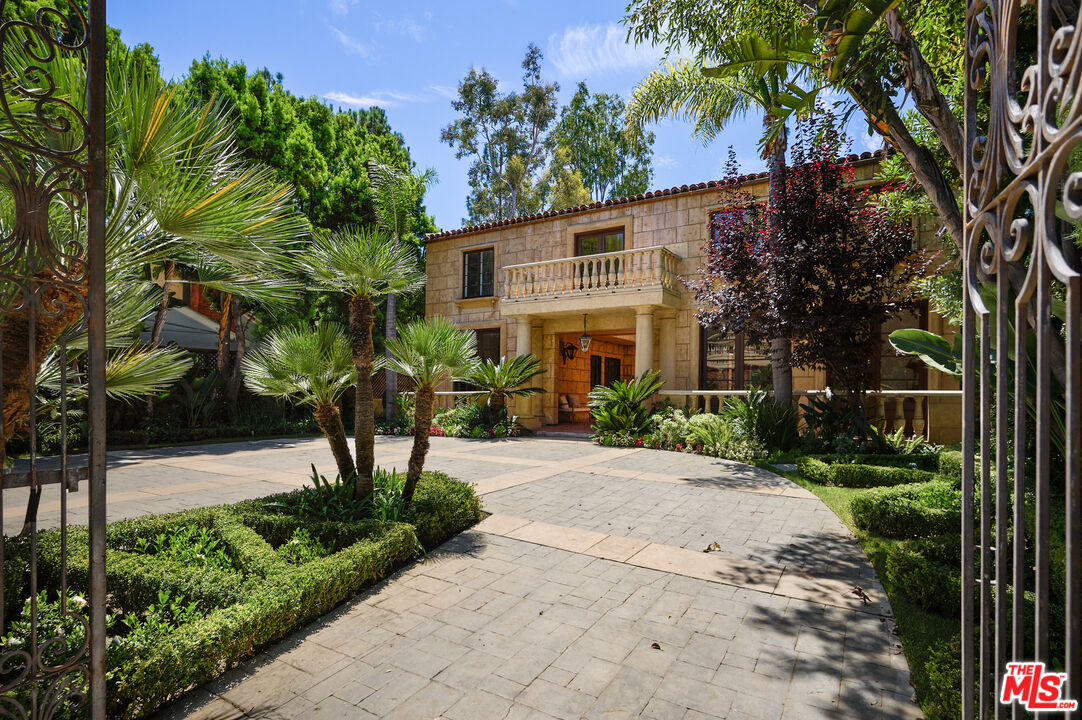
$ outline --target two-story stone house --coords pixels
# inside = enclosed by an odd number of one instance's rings
[[[592,386],[634,376],[648,367],[658,369],[668,392],[742,389],[751,384],[770,385],[769,357],[764,350],[698,326],[694,295],[682,281],[695,276],[703,260],[712,212],[721,208],[718,182],[708,182],[432,234],[427,237],[427,315],[443,315],[477,332],[479,352],[486,359],[532,352],[540,358],[546,371],[539,379],[547,394],[515,406],[521,421],[531,428],[585,420],[586,395]],[[915,391],[957,388],[951,379],[925,369],[915,357],[899,357],[885,342],[877,380],[881,389]],[[933,397],[931,410],[924,395],[895,402],[900,423],[902,401],[911,417],[916,401],[917,430],[925,428],[939,442],[956,440],[957,398]],[[950,335],[948,324],[920,305],[882,327],[884,337],[898,327],[921,327]],[[872,182],[879,155],[851,156],[856,184]],[[817,390],[828,386],[824,371],[795,371],[794,390]],[[748,193],[766,199],[766,173],[741,178]],[[926,241],[934,228],[918,227]]]

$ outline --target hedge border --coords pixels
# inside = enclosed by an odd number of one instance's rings
[[[358,523],[310,522],[269,510],[267,505],[289,493],[239,503],[113,522],[107,528],[107,581],[110,593],[122,608],[148,607],[162,589],[184,594],[208,612],[202,619],[181,626],[146,646],[117,649],[111,661],[110,717],[132,718],[145,716],[200,684],[209,681],[300,626],[320,616],[414,558],[423,547],[430,549],[482,519],[480,501],[472,487],[440,473],[424,473],[404,523],[365,521]],[[213,528],[237,568],[236,572],[189,565],[170,559],[125,550],[142,537],[149,538],[179,525]],[[284,560],[274,549],[302,526],[324,539],[337,538],[339,549],[330,555],[297,565]],[[68,586],[85,587],[89,576],[86,527],[68,527]],[[39,571],[44,582],[58,581],[60,562],[60,531],[50,529],[39,534]]]
[[[934,473],[928,471],[903,467],[837,462],[829,464],[819,459],[811,457],[802,457],[797,460],[797,467],[807,479],[818,484],[852,488],[861,488],[884,487],[929,482],[935,478]]]
[[[957,532],[961,522],[961,508],[937,507],[928,503],[921,496],[922,492],[929,490],[941,490],[951,493],[958,492],[952,483],[942,480],[936,480],[931,482],[869,491],[853,498],[849,505],[855,524],[863,530],[885,537],[902,539],[927,537]]]

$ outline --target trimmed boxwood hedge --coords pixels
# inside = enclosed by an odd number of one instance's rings
[[[815,483],[842,487],[863,488],[878,487],[927,482],[934,479],[934,474],[928,471],[904,467],[884,466],[841,462],[829,463],[811,457],[802,457],[797,460],[798,467],[805,477]]]
[[[906,468],[929,471],[936,471],[939,464],[939,456],[935,453],[922,453],[905,455],[893,454],[868,454],[846,455],[829,454],[808,456],[829,464],[836,464],[841,463]]]
[[[856,525],[863,530],[886,537],[897,538],[915,538],[959,532],[961,520],[961,495],[951,482],[938,480],[916,485],[905,485],[879,490],[872,490],[853,498],[849,505]]]
[[[940,475],[960,481],[962,477],[962,452],[954,450],[944,450],[939,453],[937,470]]]
[[[158,635],[146,643],[111,642],[108,656],[110,717],[141,718],[195,686],[213,678],[303,624],[323,614],[416,556],[422,545],[430,549],[481,519],[480,501],[471,487],[439,473],[424,473],[418,485],[414,501],[402,523],[361,522],[345,523],[313,521],[281,513],[271,505],[286,494],[228,505],[110,523],[107,532],[107,579],[111,607],[141,613],[165,591],[196,604],[203,616]],[[224,548],[234,569],[228,571],[207,565],[198,566],[135,550],[139,538],[151,539],[182,526],[208,529]],[[88,535],[85,527],[71,527],[67,538],[69,586],[78,592],[88,586]],[[332,549],[332,554],[296,565],[274,550],[289,541],[300,527]],[[39,533],[39,577],[46,586],[58,585],[61,560],[59,531]],[[4,578],[5,590],[20,598],[28,592],[16,575]]]
[[[896,590],[923,609],[949,617],[958,617],[960,613],[961,583],[960,567],[961,559],[960,537],[956,535],[910,540],[890,547],[884,560],[884,575]]]

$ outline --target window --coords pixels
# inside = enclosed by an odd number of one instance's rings
[[[754,386],[768,386],[773,381],[768,348],[746,343],[742,334],[730,335],[703,328],[700,346],[700,388],[707,390],[739,390]]]
[[[500,336],[500,330],[496,328],[494,329],[484,329],[476,330],[477,344],[477,352],[478,356],[482,361],[489,360],[495,363],[499,362],[501,357]]]
[[[477,355],[481,361],[490,360],[494,363],[499,363],[501,358],[501,336],[499,327],[489,329],[478,329],[474,331],[477,339]],[[455,380],[453,384],[453,390],[461,392],[478,390],[479,388],[473,384]]]
[[[494,250],[490,248],[465,252],[463,256],[463,298],[492,297],[494,289]]]
[[[624,249],[624,233],[623,228],[617,228],[594,233],[580,235],[575,237],[575,256],[580,256],[620,251]]]
[[[621,379],[621,359],[613,357],[605,357],[604,363],[605,385],[611,387],[615,381]]]

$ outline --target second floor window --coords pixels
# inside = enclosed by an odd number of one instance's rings
[[[463,298],[488,297],[494,295],[494,252],[492,248],[480,249],[463,253]]]
[[[580,235],[575,238],[575,255],[580,256],[622,251],[624,247],[624,234],[623,229],[615,229],[596,233]]]

